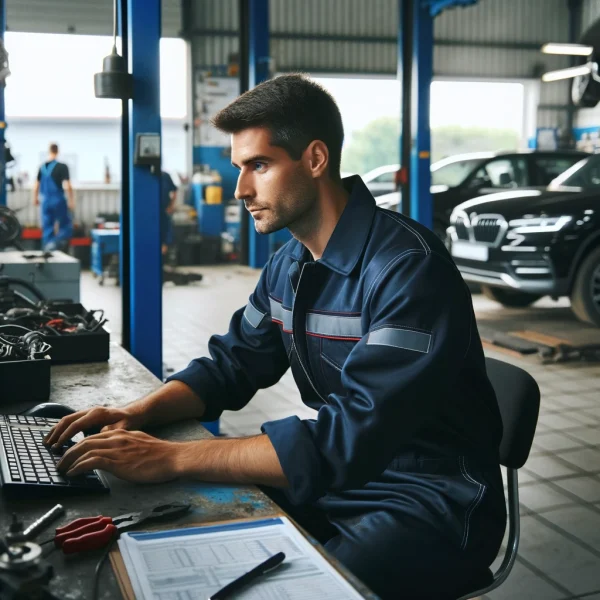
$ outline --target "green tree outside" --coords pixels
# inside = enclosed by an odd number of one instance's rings
[[[353,133],[350,143],[343,148],[341,171],[362,174],[380,166],[399,163],[399,146],[400,126],[399,119],[391,117],[382,117],[372,121],[363,129]],[[520,142],[519,132],[508,129],[478,128],[454,126],[444,126],[432,130],[432,162],[457,154],[485,151],[512,151],[518,149]]]

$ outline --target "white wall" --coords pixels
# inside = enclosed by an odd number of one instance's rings
[[[104,180],[105,157],[108,161],[113,181],[121,181],[121,161],[120,120],[107,118],[70,119],[18,118],[9,119],[6,137],[13,154],[18,161],[12,171],[18,173],[27,172],[31,181],[36,177],[40,163],[45,159],[49,143],[56,142],[59,146],[62,160],[70,166],[72,180],[76,182],[100,182]],[[183,128],[184,120],[162,119],[162,138],[163,168],[168,171],[186,173],[187,143],[187,135]]]

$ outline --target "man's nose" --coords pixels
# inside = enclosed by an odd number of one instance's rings
[[[253,197],[254,193],[250,180],[244,173],[240,173],[237,182],[235,192],[235,198],[239,200],[245,200]]]

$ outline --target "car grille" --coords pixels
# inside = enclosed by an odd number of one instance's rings
[[[492,244],[497,240],[501,227],[500,219],[496,217],[487,217],[481,218],[473,225],[473,233],[476,241]]]
[[[454,225],[455,227],[457,238],[460,240],[469,240],[468,228],[465,222],[464,218],[459,216],[456,220]]]

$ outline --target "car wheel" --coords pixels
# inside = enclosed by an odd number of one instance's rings
[[[600,328],[600,246],[588,254],[581,264],[576,274],[571,295],[571,306],[573,311],[578,319],[596,326]]]
[[[522,292],[515,290],[492,287],[486,285],[482,285],[481,288],[483,294],[487,297],[498,302],[504,306],[513,308],[526,307],[530,305],[543,296],[540,295]]]

